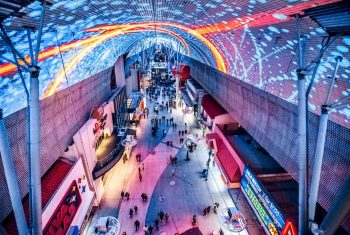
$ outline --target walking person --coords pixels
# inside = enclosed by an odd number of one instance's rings
[[[157,216],[156,219],[154,221],[156,229],[157,231],[159,228],[159,222],[160,222]]]
[[[134,223],[135,229],[135,231],[138,231],[140,226],[140,221],[136,220]]]
[[[139,174],[141,174],[141,167],[138,167]]]
[[[134,209],[135,215],[137,215],[138,208],[135,204]]]
[[[152,235],[153,229],[152,225],[149,225],[148,230],[149,234]]]
[[[145,227],[144,225],[143,230],[145,233],[145,235],[149,234],[148,233],[148,227],[145,223]]]
[[[130,219],[133,217],[133,209],[131,207],[129,211]]]
[[[215,214],[219,213],[217,212],[217,208],[215,204],[214,205],[213,210]]]
[[[169,218],[168,212],[167,214],[166,212],[164,216],[165,220],[165,223],[167,223]]]
[[[197,216],[195,215],[193,215],[192,220],[192,226],[196,226],[197,224]]]
[[[121,199],[123,200],[125,195],[124,191],[122,191],[121,194]]]
[[[161,222],[163,222],[164,216],[164,212],[160,211],[158,215],[159,215],[160,221]]]
[[[211,208],[211,206],[208,206],[207,208],[207,212],[209,215]]]
[[[139,174],[139,179],[140,183],[142,180],[142,176],[143,175]]]
[[[130,195],[128,191],[127,193],[126,191],[125,196],[127,199],[128,202],[130,198]]]

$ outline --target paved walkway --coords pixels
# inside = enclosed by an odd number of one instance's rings
[[[239,233],[232,233],[225,229],[220,218],[222,208],[227,207],[236,207],[227,189],[221,178],[219,168],[210,166],[208,181],[201,177],[201,172],[206,166],[208,152],[204,137],[200,140],[194,153],[190,153],[191,161],[184,161],[188,149],[179,143],[178,130],[184,130],[186,121],[189,134],[194,134],[202,135],[202,131],[194,127],[195,120],[193,114],[184,114],[179,107],[173,111],[172,116],[178,125],[176,130],[162,122],[156,138],[151,135],[151,124],[150,120],[153,116],[153,110],[154,102],[147,101],[150,112],[149,119],[142,119],[137,131],[138,145],[133,148],[131,158],[124,165],[121,160],[104,176],[105,192],[100,204],[100,209],[95,217],[109,215],[117,217],[121,224],[120,234],[124,231],[128,234],[139,234],[143,233],[142,229],[145,224],[151,224],[155,227],[153,221],[160,210],[169,213],[170,219],[167,224],[162,224],[159,230],[154,230],[154,234],[171,234],[180,233],[192,227],[191,222],[194,213],[198,218],[198,225],[203,234],[210,234],[222,228],[225,234],[249,234],[245,230]],[[219,214],[212,213],[208,216],[202,216],[203,208],[209,205],[213,206],[213,202],[220,202]],[[131,194],[129,201],[121,199],[120,193],[123,189]],[[131,220],[128,211],[136,205],[138,208],[138,212]],[[169,163],[170,154],[179,158],[176,167]],[[135,233],[134,222],[137,218],[141,222],[140,231]],[[146,202],[142,202],[140,193],[146,193],[150,199]],[[138,167],[144,165],[144,170],[141,171],[143,181],[139,181]],[[141,163],[136,162],[135,157],[140,152],[143,159]],[[173,148],[165,144],[167,140],[173,140]],[[161,111],[159,117],[166,114],[168,118],[172,117],[165,111]],[[162,137],[162,129],[167,129],[166,137]],[[169,185],[172,180],[176,185]],[[172,172],[176,173],[172,177]]]

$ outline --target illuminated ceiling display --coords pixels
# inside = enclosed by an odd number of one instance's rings
[[[297,40],[294,14],[299,13],[303,14],[303,10],[339,1],[337,0],[313,0],[309,1],[287,0],[251,0],[243,1],[221,0],[198,0],[194,1],[172,0],[160,0],[156,1],[146,0],[51,0],[52,5],[48,6],[44,24],[42,44],[39,57],[41,70],[40,79],[41,98],[52,95],[57,91],[76,83],[113,65],[118,56],[128,52],[137,53],[136,47],[141,42],[157,38],[172,45],[176,44],[179,51],[187,55],[290,102],[296,103]],[[344,58],[340,65],[331,101],[339,100],[350,93],[349,79],[350,75],[350,37],[339,37],[323,57],[310,98],[310,109],[318,113],[325,96],[329,81],[328,77],[332,74],[335,64],[335,57],[340,55]],[[0,42],[0,104],[7,115],[26,105],[24,90],[15,65],[7,62],[5,58],[13,59],[11,52],[4,42]],[[26,32],[22,26],[36,25],[40,16],[40,3],[35,1],[21,11],[26,14],[21,18],[14,17],[5,20],[4,25],[16,48],[29,60],[29,52]],[[315,58],[322,45],[322,39],[327,35],[325,31],[309,18],[305,17],[302,21],[302,32],[307,36],[305,61],[309,63]],[[346,127],[350,127],[350,108],[348,104],[330,115],[332,120]],[[36,37],[36,33],[32,33],[32,38]],[[24,74],[28,83],[28,74]]]

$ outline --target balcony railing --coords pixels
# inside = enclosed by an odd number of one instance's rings
[[[120,144],[114,148],[107,156],[97,162],[92,173],[93,173],[93,177],[94,179],[98,178],[103,175],[108,171],[118,162],[122,155],[124,151],[124,147]]]

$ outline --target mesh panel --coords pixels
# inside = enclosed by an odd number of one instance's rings
[[[191,75],[243,126],[279,163],[283,167],[298,181],[298,155],[297,126],[297,106],[262,90],[246,83],[231,76],[223,74],[217,70],[192,59],[188,61],[191,67]],[[318,202],[327,210],[333,201],[336,193],[340,191],[345,180],[349,176],[350,168],[350,130],[334,122],[329,121],[328,125],[319,193]],[[319,116],[309,111],[309,137],[310,169],[314,161],[314,156],[316,147]],[[312,172],[309,170],[309,179]]]
[[[91,110],[94,106],[103,103],[111,96],[110,83],[111,67],[87,79],[59,92],[56,94],[44,99],[40,101],[41,109],[41,161],[41,174],[43,175],[72,142],[72,137],[85,122],[88,118]],[[6,117],[5,121],[12,153],[15,165],[22,197],[28,193],[28,163],[26,141],[26,109],[21,110]],[[12,208],[8,192],[7,185],[1,161],[0,176],[0,198],[3,198],[0,202],[0,222],[11,212]],[[74,114],[75,115],[78,123],[75,122]]]

